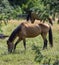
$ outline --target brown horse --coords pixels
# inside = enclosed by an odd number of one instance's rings
[[[26,21],[31,20],[31,23],[34,23],[36,19],[37,20],[40,20],[41,23],[42,21],[45,22],[46,18],[48,20],[51,25],[53,25],[52,20],[49,16],[45,16],[44,20],[43,18],[39,18],[41,17],[37,15],[39,14],[34,13],[36,12],[28,11],[27,15],[28,13],[26,20],[28,20]]]
[[[12,50],[15,50],[17,44],[22,40],[23,40],[24,47],[26,50],[26,38],[33,38],[41,34],[42,37],[44,41],[44,44],[43,49],[47,48],[47,38],[46,37],[48,32],[49,34],[49,42],[52,48],[53,44],[53,42],[52,31],[51,26],[47,25],[49,24],[39,23],[40,24],[36,23],[38,24],[32,24],[28,22],[24,22],[20,24],[12,33],[7,41],[8,49],[9,52],[12,52]],[[18,39],[14,45],[13,43],[16,38],[17,36],[18,38]]]

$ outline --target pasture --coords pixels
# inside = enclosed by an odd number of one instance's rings
[[[43,41],[41,36],[40,35],[34,38],[32,38],[26,39],[26,48],[27,46],[26,52],[24,49],[22,40],[19,44],[18,44],[14,53],[9,54],[7,50],[7,46],[6,42],[8,38],[7,38],[3,40],[0,39],[0,65],[59,65],[59,24],[57,24],[56,21],[52,27],[53,35],[53,44],[54,44],[53,48],[50,48],[50,47],[48,44],[48,48],[44,50],[42,50],[43,45]],[[6,26],[3,22],[2,24],[2,28],[3,32],[2,31],[3,34],[10,35],[13,30],[22,22],[25,20],[16,21],[18,20],[12,21],[14,20],[10,20]],[[49,45],[49,42],[48,43]]]

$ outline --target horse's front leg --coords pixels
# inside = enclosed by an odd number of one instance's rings
[[[26,41],[27,40],[23,39],[23,42],[25,50],[26,50]]]
[[[13,51],[15,51],[16,47],[16,45],[22,40],[18,39],[15,44],[14,47]]]

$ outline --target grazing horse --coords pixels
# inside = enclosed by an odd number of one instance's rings
[[[28,22],[22,22],[11,34],[8,40],[7,41],[8,50],[11,54],[12,50],[14,51],[16,49],[16,45],[22,40],[23,40],[24,47],[26,50],[26,38],[33,38],[41,34],[42,37],[44,41],[44,44],[43,49],[47,48],[47,38],[46,37],[48,32],[49,34],[49,42],[52,48],[53,46],[53,38],[51,26],[48,26],[50,25],[43,23],[41,23],[37,24],[39,23],[35,24],[36,23],[32,24]],[[18,39],[14,45],[13,43],[16,38],[17,36],[18,38]]]
[[[26,21],[31,20],[31,23],[34,23],[36,19],[37,20],[40,20],[41,23],[41,21],[45,22],[46,18],[48,20],[51,25],[53,25],[52,20],[50,17],[46,16],[43,17],[45,18],[39,18],[41,17],[37,15],[39,14],[34,13],[36,12],[28,11],[27,15],[28,13],[26,20],[28,20]]]

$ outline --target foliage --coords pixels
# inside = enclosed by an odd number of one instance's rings
[[[48,0],[50,1],[46,0],[0,0],[0,14],[2,14],[3,16],[0,15],[0,19],[3,18],[1,19],[5,18],[9,19],[12,18],[16,18],[17,16],[18,15],[24,13],[26,13],[26,11],[31,10],[37,12],[35,13],[41,12],[39,13],[44,13],[45,11],[45,14],[50,15],[51,13],[54,14],[55,12],[59,12],[59,4],[58,6],[59,2],[58,0]],[[6,15],[6,16],[5,17],[5,15]],[[12,17],[12,15],[13,15],[13,16]]]
[[[21,13],[21,9],[19,5],[19,8],[18,6],[14,9],[15,8],[11,6],[8,0],[1,0],[0,3],[0,20],[8,19],[13,18],[19,13]],[[13,16],[12,17],[12,15],[13,15]]]
[[[39,13],[39,16],[45,20],[47,16],[48,18],[49,15],[53,15],[53,20],[55,18],[55,14],[56,12],[59,13],[59,1],[57,0],[0,0],[0,21],[5,20],[3,21],[7,21],[11,19],[17,19],[17,16],[21,14],[27,13],[28,9],[29,10],[35,11],[38,15]]]

